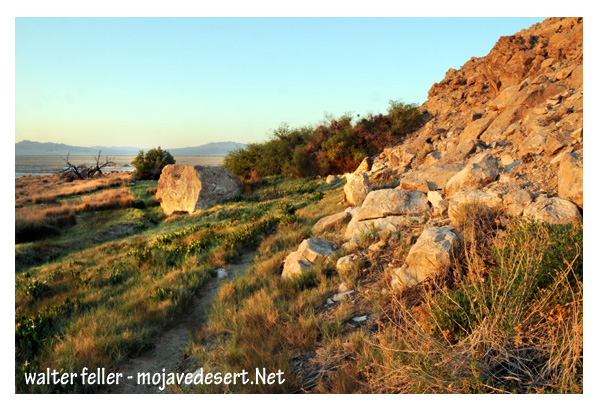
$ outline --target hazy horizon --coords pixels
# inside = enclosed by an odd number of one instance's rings
[[[15,18],[15,142],[26,140],[84,146],[187,147],[226,141],[245,143],[264,141],[270,131],[285,122],[294,127],[318,124],[328,114],[335,116],[385,112],[390,99],[422,104],[432,84],[441,80],[449,68],[458,69],[471,58],[485,56],[501,36],[513,34],[544,19],[538,18]]]

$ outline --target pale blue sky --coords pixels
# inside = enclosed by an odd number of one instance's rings
[[[287,121],[291,126],[316,125],[328,113],[338,116],[348,112],[360,114],[385,112],[390,99],[413,103],[423,103],[432,84],[442,79],[449,68],[460,68],[471,56],[481,57],[488,53],[500,36],[513,34],[543,19],[539,18],[133,18],[16,18],[15,48],[16,68],[16,140],[50,141],[76,145],[160,146],[169,148],[199,145],[214,141],[256,142],[266,140],[270,130]]]

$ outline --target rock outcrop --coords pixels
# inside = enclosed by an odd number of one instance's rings
[[[243,193],[240,179],[224,167],[217,166],[213,167],[174,165],[168,165],[162,170],[157,188],[156,197],[160,202],[165,214],[169,215],[178,212],[192,213],[200,209],[204,209]]]

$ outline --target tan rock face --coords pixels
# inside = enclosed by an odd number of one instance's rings
[[[458,237],[453,231],[453,227],[434,227],[425,229],[409,252],[404,265],[399,269],[395,271],[392,286],[395,288],[417,284],[428,278],[447,272],[451,265],[453,258],[453,252],[458,243]]]
[[[583,168],[582,161],[577,155],[570,153],[566,153],[560,162],[560,165],[558,171],[558,195],[573,202],[582,209],[583,207]]]
[[[344,187],[345,199],[350,206],[360,206],[366,197],[372,190],[367,173],[362,172],[346,174],[346,182]]]
[[[213,167],[174,165],[167,165],[162,171],[158,184],[156,197],[160,202],[165,214],[169,215],[175,212],[183,212],[192,213],[200,209],[208,208],[220,202],[242,194],[242,188],[240,179],[224,167]]]

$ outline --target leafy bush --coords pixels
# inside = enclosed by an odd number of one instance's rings
[[[166,165],[175,164],[175,160],[171,154],[168,151],[164,150],[160,147],[149,150],[144,156],[143,150],[139,152],[135,159],[133,160],[132,164],[135,168],[133,175],[134,178],[140,180],[147,180],[151,179],[155,180],[159,179],[162,170]]]
[[[419,128],[422,124],[420,114],[416,105],[403,103],[391,100],[387,114],[369,115],[354,123],[352,115],[346,114],[337,119],[331,117],[315,128],[310,127],[290,128],[286,123],[274,131],[270,139],[263,143],[256,143],[229,153],[224,160],[224,166],[246,180],[278,175],[293,177],[305,177],[332,174],[341,174],[355,170],[364,157],[373,155],[381,151],[386,147],[400,142],[403,137]]]

